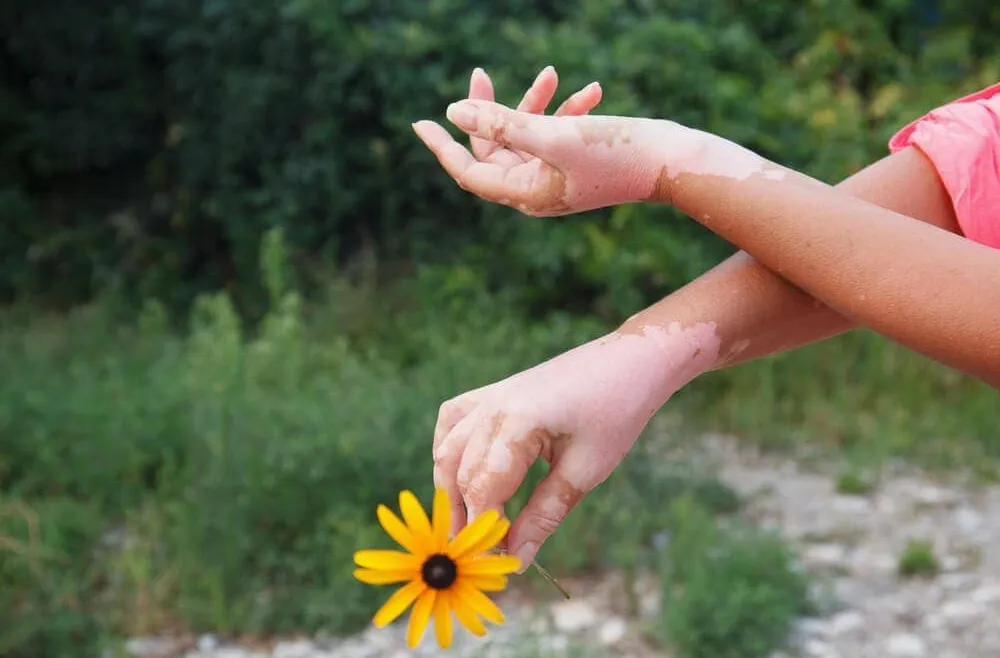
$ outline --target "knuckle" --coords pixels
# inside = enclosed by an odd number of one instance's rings
[[[444,468],[455,461],[457,452],[448,445],[443,443],[439,443],[432,448],[432,456],[433,462],[436,468]]]
[[[445,422],[458,415],[462,407],[461,403],[458,400],[458,398],[454,398],[447,400],[440,405],[438,411],[438,417],[439,423]]]
[[[545,536],[550,536],[558,529],[562,521],[562,517],[555,516],[547,514],[542,514],[534,513],[526,519],[526,524],[537,529]]]
[[[469,507],[481,509],[487,507],[490,498],[491,488],[489,478],[479,477],[460,477],[458,483],[459,491]]]

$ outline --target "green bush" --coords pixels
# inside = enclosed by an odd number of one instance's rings
[[[183,307],[201,293],[227,288],[240,312],[259,318],[267,304],[256,275],[257,244],[269,228],[283,228],[304,284],[321,265],[349,263],[370,245],[387,258],[428,263],[463,261],[490,286],[513,286],[533,309],[574,308],[619,316],[689,280],[728,253],[728,247],[692,222],[678,222],[672,210],[639,206],[592,213],[568,222],[527,222],[459,191],[409,131],[416,118],[440,118],[446,103],[464,94],[470,68],[482,64],[494,74],[503,101],[513,102],[541,65],[553,62],[562,73],[564,93],[597,78],[606,86],[604,112],[664,116],[711,130],[829,181],[841,178],[884,152],[884,142],[898,125],[939,102],[1000,77],[1000,51],[987,36],[1000,28],[998,12],[974,0],[939,1],[936,15],[914,10],[909,0],[886,3],[710,0],[467,3],[451,0],[397,2],[302,0],[145,0],[39,3],[13,0],[0,9],[0,29],[9,63],[0,73],[0,127],[12,137],[0,144],[0,209],[8,218],[0,263],[0,299],[40,295],[59,300],[85,300],[109,288]]]
[[[899,558],[897,572],[902,577],[922,577],[933,576],[938,573],[940,566],[931,543],[925,540],[910,539],[907,543]]]
[[[387,592],[358,583],[352,576],[352,553],[360,547],[389,545],[374,516],[378,503],[393,504],[400,489],[412,489],[427,504],[431,493],[429,446],[437,408],[445,397],[499,378],[596,335],[601,326],[554,316],[548,324],[528,323],[501,300],[472,290],[443,292],[433,271],[413,286],[430,286],[423,304],[380,316],[366,313],[360,303],[385,304],[393,295],[343,299],[354,306],[337,309],[333,291],[324,312],[306,313],[298,294],[287,287],[289,266],[279,234],[271,232],[261,251],[262,278],[274,304],[253,333],[247,332],[226,295],[200,297],[186,332],[172,332],[162,306],[151,302],[135,322],[121,325],[99,306],[60,320],[10,318],[0,336],[0,372],[24,375],[0,377],[0,486],[6,501],[35,520],[30,526],[13,515],[0,518],[0,536],[13,547],[32,546],[32,551],[0,551],[0,629],[0,643],[11,656],[66,655],[66,647],[177,627],[221,633],[275,633],[322,629],[343,633],[365,625]],[[719,509],[732,511],[739,502],[721,483],[652,469],[636,456],[575,513],[545,551],[546,565],[563,575],[600,566],[648,563],[651,538],[664,523],[664,507],[649,504],[689,492]],[[352,333],[325,322],[339,313],[378,322],[377,333],[356,325]],[[515,512],[527,498],[523,490],[510,508]],[[543,474],[533,470],[529,485]]]
[[[661,637],[675,648],[680,658],[760,658],[770,655],[786,641],[795,619],[809,609],[807,580],[794,564],[792,554],[778,536],[738,525],[717,526],[710,513],[687,498],[680,498],[672,506],[672,536],[667,549],[663,580],[663,604]]]

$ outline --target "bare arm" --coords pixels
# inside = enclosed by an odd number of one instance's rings
[[[723,173],[688,173],[685,164],[677,161],[668,182],[658,187],[657,199],[673,204],[716,233],[754,256],[760,263],[823,302],[845,318],[868,327],[919,352],[996,386],[1000,386],[1000,252],[954,234],[954,220],[941,210],[940,188],[928,195],[928,189],[941,186],[919,176],[902,184],[886,205],[896,205],[900,211],[882,208],[774,165],[729,142],[711,140],[704,155],[720,163],[733,158],[755,158],[761,171],[744,178]],[[805,327],[771,341],[774,349],[793,345],[828,330],[819,315]],[[903,212],[917,215],[929,223],[915,222]],[[833,311],[823,311],[834,322]]]
[[[935,223],[927,223],[851,196],[804,175],[775,164],[727,140],[668,121],[619,117],[537,117],[515,112],[494,103],[466,100],[449,106],[448,118],[469,134],[487,138],[531,154],[532,158],[513,164],[479,162],[432,123],[419,127],[446,170],[466,189],[536,216],[557,216],[635,200],[657,201],[674,205],[846,319],[868,327],[912,349],[994,385],[1000,383],[1000,251],[963,238]],[[670,322],[682,326],[710,322],[729,353],[745,344],[737,337],[723,335],[738,297],[730,292],[726,303],[693,309],[681,317],[682,308],[672,309]],[[763,354],[811,335],[800,327],[801,334],[785,336],[763,346]],[[896,197],[925,195],[926,190],[907,178]],[[662,326],[665,319],[650,314],[642,325],[633,319],[622,327]],[[924,216],[932,198],[909,210]],[[698,319],[703,313],[720,312],[723,318]]]
[[[740,252],[654,305],[630,318],[621,329],[627,331],[633,325],[656,324],[663,325],[673,320],[688,324],[699,321],[714,321],[723,344],[713,368],[718,369],[792,349],[837,335],[855,327],[854,323],[760,264],[745,252]],[[949,199],[932,165],[917,149],[909,148],[874,163],[836,186],[839,193],[854,197],[955,233],[959,231]]]

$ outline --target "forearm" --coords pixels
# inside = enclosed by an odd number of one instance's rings
[[[664,157],[671,173],[658,190],[661,201],[672,203],[714,232],[749,253],[763,265],[805,291],[847,319],[866,326],[921,353],[997,386],[1000,381],[1000,253],[949,232],[847,195],[768,162],[728,142],[714,139],[701,155],[715,162],[730,162],[739,158],[756,158],[759,172],[730,175],[721,170],[709,171],[672,156]],[[911,185],[903,191],[912,196],[922,191]]]
[[[676,321],[686,325],[702,322],[713,322],[723,345],[712,368],[718,369],[796,348],[840,334],[854,327],[855,323],[769,270],[744,252],[739,252],[686,286],[628,320],[623,329],[639,325],[665,325]],[[838,191],[953,232],[958,231],[949,200],[929,162],[915,150],[908,149],[879,161],[852,176],[835,187]]]

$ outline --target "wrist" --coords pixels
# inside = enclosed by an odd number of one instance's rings
[[[679,390],[701,375],[713,369],[719,357],[721,342],[717,334],[715,323],[698,322],[683,327],[678,321],[666,324],[645,322],[641,314],[632,317],[602,339],[603,342],[619,343],[633,351],[638,365],[634,376],[643,380],[642,384],[650,396],[650,402],[660,406]]]
[[[755,175],[765,174],[772,165],[766,159],[735,143],[714,134],[682,125],[672,121],[657,121],[656,138],[651,140],[652,148],[646,157],[649,162],[648,169],[655,173],[651,194],[647,201],[672,205],[694,216],[696,208],[690,208],[691,202],[684,193],[686,182],[707,176],[716,179],[718,183],[743,181]]]

